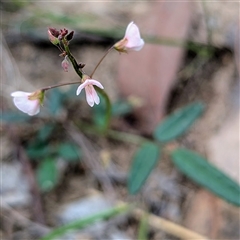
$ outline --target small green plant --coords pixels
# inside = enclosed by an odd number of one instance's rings
[[[128,189],[131,194],[135,194],[139,192],[142,187],[153,170],[157,162],[161,160],[161,152],[166,150],[166,144],[174,140],[175,140],[186,132],[204,111],[204,104],[197,102],[191,104],[176,111],[162,121],[156,128],[153,133],[154,141],[147,141],[141,145],[139,149],[134,156],[129,174],[128,183]],[[227,201],[237,206],[240,206],[240,187],[239,185],[210,163],[203,157],[197,153],[183,148],[177,148],[167,152],[174,165],[184,174],[192,180],[203,187],[204,187],[213,193]]]
[[[197,153],[185,148],[175,148],[169,150],[168,145],[170,142],[175,141],[189,130],[189,129],[202,114],[204,110],[204,105],[200,102],[195,102],[177,110],[164,119],[154,130],[151,138],[146,138],[136,135],[110,130],[110,122],[112,117],[116,117],[131,112],[133,107],[128,101],[121,101],[111,104],[110,100],[102,84],[98,81],[92,78],[96,70],[111,50],[114,49],[121,53],[131,50],[139,50],[143,47],[144,43],[140,36],[138,28],[132,21],[128,26],[124,37],[107,50],[90,75],[86,74],[83,69],[85,64],[78,62],[70,51],[69,45],[74,35],[73,31],[70,32],[66,29],[57,30],[53,28],[48,29],[49,40],[60,50],[60,55],[63,59],[62,64],[63,71],[67,72],[71,62],[71,64],[78,76],[78,81],[58,84],[41,88],[31,93],[19,91],[13,92],[12,95],[15,106],[27,115],[25,115],[20,112],[6,112],[1,115],[1,119],[6,122],[19,123],[29,123],[37,119],[29,117],[39,114],[42,105],[45,99],[45,94],[51,89],[51,93],[47,96],[49,105],[47,110],[48,114],[38,118],[40,124],[33,136],[24,143],[25,148],[29,158],[37,163],[36,172],[36,179],[41,190],[45,192],[53,189],[59,182],[59,174],[56,159],[61,158],[69,163],[73,163],[81,159],[81,149],[71,141],[63,137],[57,138],[55,136],[60,133],[65,137],[67,134],[67,127],[70,122],[76,126],[80,131],[87,132],[89,130],[96,135],[100,135],[106,137],[114,137],[123,141],[129,140],[137,142],[140,146],[133,157],[128,176],[127,187],[129,194],[137,194],[142,188],[150,175],[154,170],[161,159],[162,153],[166,153],[175,166],[180,171],[193,181],[227,201],[237,206],[240,206],[240,186],[222,172],[212,165],[203,157]],[[74,118],[67,113],[68,118],[63,119],[59,118],[66,102],[73,96],[72,91],[63,93],[57,88],[67,85],[73,85],[78,84],[78,88],[74,90],[78,96],[85,89],[86,101],[90,107],[94,107],[92,112],[93,114],[92,124],[81,123],[81,120]],[[100,219],[106,219],[127,211],[126,207],[122,208],[115,208],[107,212],[81,220],[74,222],[56,229],[41,240],[50,240],[62,235],[71,230],[80,229]],[[139,238],[147,239],[147,222],[145,217],[140,224],[139,233]]]
[[[34,161],[39,162],[36,171],[36,179],[39,186],[42,191],[45,192],[52,190],[59,182],[59,173],[57,165],[58,164],[57,160],[61,159],[68,164],[75,163],[81,160],[81,149],[76,145],[72,142],[68,140],[62,141],[56,141],[52,140],[57,131],[58,130],[53,129],[59,127],[57,123],[53,124],[46,124],[41,127],[36,134],[35,138],[26,146],[26,150],[29,158]]]

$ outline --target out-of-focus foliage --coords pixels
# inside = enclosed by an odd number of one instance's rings
[[[10,1],[4,1],[0,4],[2,4],[2,9],[4,9],[6,11],[14,12],[19,10],[24,7],[25,7],[31,3],[33,1],[29,0],[24,0],[26,1],[18,0],[12,0]]]
[[[124,206],[118,206],[111,209],[107,211],[88,217],[73,222],[55,229],[40,240],[52,240],[57,239],[61,236],[73,230],[80,230],[89,225],[97,222],[98,221],[112,218],[119,215],[123,214],[129,211],[130,209],[130,207],[126,205],[122,205]]]
[[[133,159],[133,163],[129,172],[128,189],[130,193],[134,194],[139,191],[149,176],[151,172],[156,165],[157,161],[159,158],[159,150],[160,148],[164,149],[165,144],[176,139],[188,130],[204,111],[204,104],[197,102],[184,107],[174,112],[158,125],[153,134],[156,140],[159,141],[159,146],[148,143],[140,147]],[[187,149],[176,149],[169,153],[172,160],[177,168],[195,182],[199,184],[225,200],[235,205],[240,206],[240,186],[223,173],[208,162],[208,161],[198,154]]]
[[[23,123],[29,121],[31,117],[26,114],[22,113],[23,112],[10,111],[6,111],[5,113],[5,111],[1,113],[0,118],[3,123]]]
[[[42,126],[37,133],[35,138],[27,145],[26,150],[28,155],[31,160],[37,160],[38,164],[36,173],[37,175],[37,181],[41,190],[44,191],[49,191],[58,184],[59,179],[58,175],[57,162],[59,158],[60,158],[68,163],[73,163],[79,161],[81,158],[81,152],[78,146],[70,141],[59,141],[58,139],[54,141],[54,136],[58,130],[53,128],[57,128],[57,125],[51,124],[46,124]]]
[[[49,191],[57,184],[58,180],[58,172],[55,159],[53,158],[46,158],[42,160],[41,160],[37,170],[36,173],[37,181],[40,188],[43,192]]]
[[[148,236],[149,225],[148,224],[148,218],[147,213],[145,216],[144,214],[141,218],[138,231],[138,237],[137,239],[145,240],[149,239]]]
[[[132,194],[134,194],[138,192],[143,185],[156,165],[158,160],[159,160],[160,154],[160,148],[156,145],[153,143],[148,142],[142,145],[135,155],[132,162],[131,167],[129,171],[128,184],[128,191]]]
[[[106,120],[107,122],[106,116],[106,112],[107,110],[106,105],[106,101],[101,95],[100,98],[100,102],[102,103],[93,107],[93,120],[96,126],[102,129],[106,126]],[[114,117],[120,117],[132,112],[134,108],[132,104],[128,101],[119,100],[119,101],[114,102],[111,107],[111,116]]]
[[[177,168],[191,179],[220,197],[233,204],[240,207],[240,186],[223,173],[218,169],[212,165],[204,158],[197,153],[183,148],[179,148],[181,149],[177,149],[171,153],[171,157],[173,161]]]
[[[158,125],[154,132],[154,135],[155,139],[161,142],[167,142],[173,140],[177,138],[186,132],[200,115],[201,115],[204,109],[204,107],[202,103],[194,103],[187,106],[176,111],[168,117]]]
[[[76,146],[76,145],[69,142],[62,142],[58,147],[58,155],[64,159],[69,162],[75,162],[81,159],[81,151],[79,151],[79,147]]]

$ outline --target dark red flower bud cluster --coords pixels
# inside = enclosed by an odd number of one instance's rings
[[[49,30],[50,34],[56,38],[59,38],[57,39],[61,40],[65,37],[67,41],[68,41],[72,40],[74,33],[74,31],[71,31],[68,35],[68,30],[66,28],[58,30],[55,28],[49,28]]]
[[[50,33],[55,37],[56,37],[57,39],[60,34],[60,32],[55,28],[49,28]]]
[[[58,37],[61,41],[68,33],[68,30],[64,28],[65,29],[60,29],[60,33]]]
[[[67,42],[68,41],[72,40],[74,33],[74,31],[71,31],[66,37]]]

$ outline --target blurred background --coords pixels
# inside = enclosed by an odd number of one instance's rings
[[[52,229],[108,208],[118,199],[127,202],[135,202],[154,215],[162,217],[212,239],[239,239],[239,209],[227,203],[195,184],[178,172],[167,158],[163,158],[149,178],[140,194],[133,197],[127,193],[126,180],[132,157],[138,146],[137,141],[118,134],[113,131],[124,132],[150,138],[155,127],[164,117],[178,108],[197,100],[203,102],[206,106],[205,113],[184,137],[180,138],[176,144],[195,150],[207,157],[210,162],[239,184],[239,77],[240,35],[239,3],[230,1],[218,2],[199,1],[195,2],[166,1],[156,2],[147,1],[137,2],[91,2],[25,1],[13,0],[1,2],[1,165],[1,188],[2,210],[0,235],[2,239],[39,239]],[[44,104],[39,115],[30,118],[15,108],[10,93],[19,90],[29,92],[46,86],[60,83],[77,81],[78,77],[71,67],[67,73],[61,67],[62,59],[59,55],[60,51],[49,42],[47,32],[48,27],[74,29],[75,34],[70,46],[71,51],[78,61],[86,64],[84,70],[89,75],[103,55],[115,42],[123,37],[127,24],[132,21],[136,23],[146,44],[141,51],[123,54],[113,51],[105,58],[93,77],[102,83],[113,105],[110,137],[99,134],[90,126],[100,127],[104,125],[105,106],[103,98],[99,106],[91,108],[86,104],[84,92],[79,97],[75,94],[76,86],[67,86],[47,92]],[[105,221],[84,230],[65,235],[62,239],[136,239],[139,219],[129,216],[118,219]],[[161,229],[152,228],[149,222],[148,239],[179,239]]]

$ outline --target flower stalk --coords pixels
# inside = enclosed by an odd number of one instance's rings
[[[110,47],[106,53],[105,53],[96,66],[90,76],[92,79],[92,77],[99,66],[108,54],[114,47],[114,44],[111,48]]]
[[[82,80],[83,74],[82,70],[80,70],[79,65],[74,57],[70,51],[67,40],[63,39],[62,43],[63,42],[64,49],[66,53],[66,54],[71,62],[73,67],[75,71]]]
[[[68,85],[79,84],[79,81],[75,82],[70,82],[58,84],[45,87],[40,90],[45,91],[46,91],[51,89],[60,87]]]
[[[111,103],[109,98],[104,89],[103,85],[98,81],[92,78],[97,69],[108,54],[113,48],[120,52],[127,52],[128,50],[132,50],[139,51],[143,47],[144,43],[143,39],[141,39],[139,30],[137,26],[132,21],[128,26],[126,30],[124,38],[116,43],[111,47],[110,47],[99,61],[89,77],[83,70],[85,64],[77,62],[75,58],[72,54],[69,48],[69,42],[73,39],[74,31],[69,32],[66,28],[58,30],[54,28],[48,28],[48,35],[50,42],[58,48],[61,52],[60,56],[65,58],[64,59],[61,64],[64,71],[68,73],[69,61],[70,61],[72,65],[80,80],[76,82],[63,83],[45,87],[41,89],[31,93],[19,91],[14,92],[10,95],[13,97],[13,101],[15,105],[19,110],[24,112],[32,116],[38,114],[41,106],[43,102],[45,91],[55,88],[63,86],[76,84],[80,84],[75,94],[79,95],[83,89],[85,89],[86,99],[88,104],[92,107],[96,104],[100,104],[100,99],[98,95],[99,94],[105,99],[106,109],[106,119],[104,129],[106,132],[110,124],[111,114]]]

